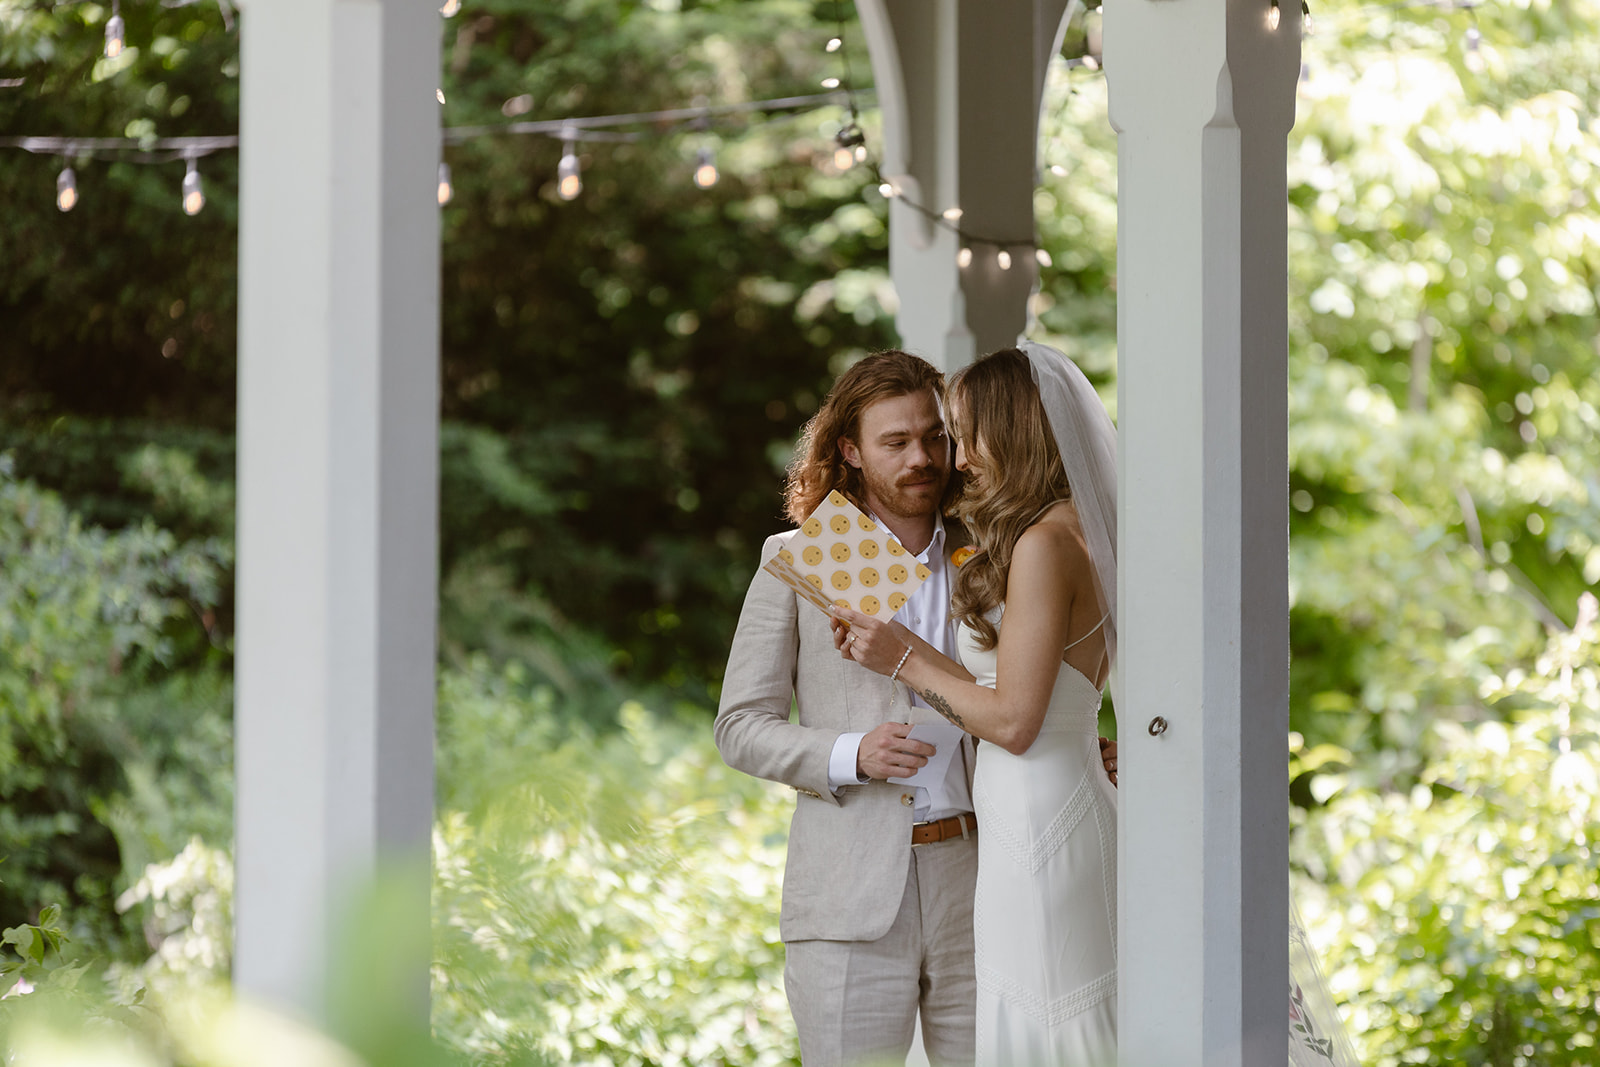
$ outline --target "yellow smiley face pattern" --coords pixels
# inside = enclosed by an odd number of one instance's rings
[[[899,610],[930,574],[883,527],[863,513],[838,491],[833,491],[802,524],[787,546],[763,567],[804,598],[826,612],[832,605],[846,606],[878,618],[887,618]],[[886,568],[876,562],[882,554],[899,559]]]

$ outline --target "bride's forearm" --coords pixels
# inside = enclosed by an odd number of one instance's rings
[[[963,665],[955,661],[908,629],[901,636],[912,652],[906,661],[907,665],[914,659],[920,661],[921,665],[940,676],[962,682],[975,683],[975,678]],[[902,669],[902,680],[905,677]]]
[[[976,737],[996,744],[1016,754],[1026,750],[1037,735],[1042,718],[1008,706],[996,690],[977,684],[970,674],[960,677],[940,670],[938,661],[919,654],[922,650],[914,648],[899,675],[928,705],[949,721]]]

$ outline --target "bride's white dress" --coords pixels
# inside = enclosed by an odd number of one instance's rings
[[[1097,740],[1101,693],[1090,680],[1063,662],[1038,739],[1019,757],[990,742],[978,746],[973,800],[979,828],[979,867],[974,915],[977,975],[977,1063],[982,1067],[1095,1067],[1116,1062],[1116,791],[1104,773]],[[961,660],[981,685],[994,687],[998,653],[977,648],[975,632],[964,626],[958,631]]]

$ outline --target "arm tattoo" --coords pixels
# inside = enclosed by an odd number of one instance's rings
[[[947,699],[928,689],[922,693],[924,700],[934,709],[954,724],[964,730],[968,729],[962,718],[951,706]]]

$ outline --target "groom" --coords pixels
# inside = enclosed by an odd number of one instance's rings
[[[920,1012],[925,1047],[934,1065],[972,1064],[974,1053],[975,978],[972,917],[979,831],[972,813],[973,740],[967,737],[943,779],[925,788],[889,783],[887,778],[910,776],[934,754],[933,746],[908,738],[909,721],[944,721],[924,706],[908,708],[887,680],[839,657],[828,618],[762,569],[753,578],[733,641],[714,730],[718,747],[729,766],[797,790],[779,924],[786,947],[785,985],[806,1067],[904,1059]],[[958,657],[949,609],[953,552],[967,542],[960,528],[940,517],[951,471],[951,449],[942,413],[943,379],[932,364],[893,349],[869,356],[843,374],[805,430],[802,454],[791,468],[786,498],[788,516],[798,525],[832,489],[841,491],[888,530],[931,573],[894,618],[953,659]],[[770,560],[795,534],[793,530],[767,539],[760,559]]]

